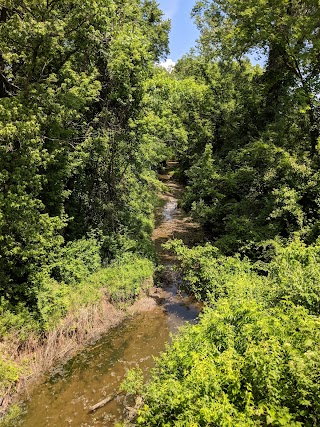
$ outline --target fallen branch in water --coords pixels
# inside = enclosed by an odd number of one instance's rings
[[[109,396],[103,400],[94,405],[89,409],[89,413],[93,412],[109,403],[110,402],[120,395],[124,393],[122,392],[118,393],[116,393],[110,396]]]

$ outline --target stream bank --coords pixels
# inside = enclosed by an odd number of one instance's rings
[[[98,402],[115,393],[118,389],[128,369],[139,367],[144,371],[146,379],[154,362],[153,358],[163,351],[171,336],[186,321],[195,322],[202,307],[191,297],[180,291],[181,278],[174,268],[175,259],[161,246],[164,242],[172,238],[182,239],[186,243],[192,245],[202,240],[202,234],[199,226],[186,217],[178,207],[178,201],[184,188],[172,179],[173,162],[160,178],[166,185],[168,190],[162,195],[164,205],[157,214],[157,225],[152,236],[160,263],[164,266],[158,275],[156,286],[151,289],[148,296],[136,302],[130,309],[131,316],[100,339],[90,344],[86,349],[62,366],[57,366],[45,380],[27,396],[24,405],[24,414],[16,425],[25,427],[92,426],[110,427],[125,418],[126,398],[120,395],[92,414],[89,409]]]

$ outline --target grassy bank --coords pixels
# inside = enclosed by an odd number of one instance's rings
[[[64,360],[72,355],[91,339],[103,333],[111,327],[119,323],[126,315],[125,308],[139,296],[141,292],[152,285],[154,266],[150,260],[138,256],[128,255],[107,267],[99,270],[85,280],[71,286],[54,280],[49,281],[42,288],[38,296],[38,313],[30,311],[25,307],[21,307],[14,312],[7,303],[3,303],[0,308],[0,413],[3,415],[29,382],[34,380],[59,361]]]

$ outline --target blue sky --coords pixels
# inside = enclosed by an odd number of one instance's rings
[[[170,35],[170,53],[168,57],[174,61],[176,61],[189,51],[191,47],[195,46],[199,33],[190,15],[192,9],[195,3],[195,0],[158,0],[161,9],[165,14],[165,18],[170,18],[172,27]]]
[[[164,13],[166,18],[171,19],[172,28],[170,34],[170,55],[167,57],[175,62],[185,54],[188,53],[191,48],[196,46],[196,41],[199,36],[199,32],[190,15],[192,9],[197,0],[158,0],[160,8]],[[256,53],[248,56],[250,57],[252,63],[263,65],[265,58],[263,57],[259,59]]]

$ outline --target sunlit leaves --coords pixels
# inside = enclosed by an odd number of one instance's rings
[[[150,184],[155,175],[150,171],[159,158],[144,159],[144,153],[151,150],[149,140],[141,138],[133,124],[140,116],[145,80],[152,75],[154,63],[167,49],[169,23],[162,20],[162,14],[154,1],[141,2],[137,0],[125,2],[94,0],[54,2],[28,0],[23,2],[8,0],[1,4],[0,51],[0,121],[1,179],[0,216],[1,220],[0,293],[11,299],[27,298],[30,305],[34,305],[39,284],[33,277],[65,254],[63,246],[68,239],[79,241],[94,230],[108,242],[118,237],[132,233],[140,243],[128,237],[135,248],[148,242],[152,218],[154,184]],[[106,257],[113,256],[113,252],[105,242],[104,249]],[[72,262],[66,258],[66,262],[72,271]]]
[[[249,426],[265,425],[280,426],[297,426],[318,424],[320,415],[317,402],[320,392],[318,378],[320,369],[319,352],[320,323],[317,317],[309,313],[305,307],[310,308],[312,314],[317,303],[312,307],[305,298],[307,294],[312,298],[320,295],[319,286],[315,287],[319,246],[307,248],[297,240],[286,248],[278,248],[278,252],[271,264],[272,274],[261,278],[254,270],[255,266],[238,258],[228,258],[220,255],[215,247],[208,245],[189,249],[176,240],[170,246],[178,256],[185,279],[185,286],[209,303],[197,325],[185,327],[167,350],[157,361],[151,381],[142,392],[145,405],[141,408],[137,425],[155,425],[182,426],[186,425]],[[300,301],[296,298],[299,294],[303,297]]]

